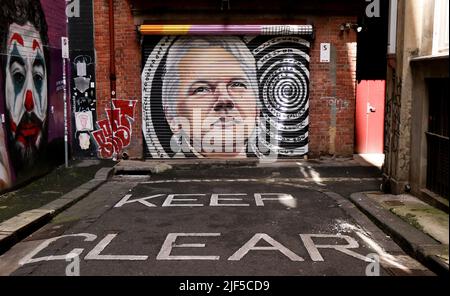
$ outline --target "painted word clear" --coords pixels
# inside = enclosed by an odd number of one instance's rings
[[[213,239],[220,239],[222,233],[168,233],[156,257],[157,261],[199,261],[214,261],[221,260],[224,254],[217,254],[211,255],[209,248],[207,254],[201,255],[197,249],[207,247],[205,241]],[[334,255],[348,256],[369,263],[375,262],[374,259],[360,254],[354,251],[359,248],[358,242],[350,236],[338,234],[299,234],[299,243],[302,242],[310,258],[314,262],[323,262],[325,259],[320,251],[325,249],[334,251]],[[246,255],[252,252],[268,251],[272,252],[281,253],[288,260],[295,262],[304,262],[306,259],[295,253],[284,245],[265,233],[255,233],[248,241],[244,242],[240,248],[236,250],[230,250],[230,253],[225,255],[227,261],[240,261],[245,259]],[[93,242],[98,239],[97,235],[89,233],[78,233],[65,235],[48,239],[43,242],[18,262],[22,266],[28,264],[46,261],[65,260],[68,258],[75,258],[85,252],[85,248],[75,248],[65,255],[54,255],[38,257],[39,253],[46,249],[50,244],[58,240],[81,238],[86,242]],[[110,233],[98,242],[84,257],[85,261],[93,260],[106,261],[144,261],[148,260],[148,256],[143,254],[135,255],[113,254],[109,250],[108,254],[104,251],[118,235],[118,233]],[[190,241],[196,241],[199,243],[191,243],[185,244],[179,242],[180,238],[190,238]],[[196,249],[196,255],[190,255],[186,249]],[[178,249],[185,249],[182,256],[176,254]],[[330,243],[323,243],[329,239]],[[331,252],[327,252],[328,256]]]

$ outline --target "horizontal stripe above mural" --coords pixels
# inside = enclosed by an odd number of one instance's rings
[[[313,25],[140,25],[140,33],[144,35],[223,35],[279,35],[309,35],[313,34]]]

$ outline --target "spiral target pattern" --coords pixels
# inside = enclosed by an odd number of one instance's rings
[[[271,149],[275,149],[278,154],[285,155],[302,155],[307,153],[308,134],[309,86],[309,43],[301,38],[278,37],[267,41],[254,50],[257,63],[260,88],[260,94],[263,107],[263,117],[266,123],[264,128],[268,139],[270,135],[278,140],[275,146],[273,142],[266,144]],[[277,131],[275,136],[273,131]]]

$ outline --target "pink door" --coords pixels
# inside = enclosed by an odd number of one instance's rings
[[[384,127],[384,113],[385,91],[385,80],[363,80],[357,84],[356,105],[356,139],[355,152],[360,154],[371,153],[383,153]]]

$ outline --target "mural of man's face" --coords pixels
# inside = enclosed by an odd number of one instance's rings
[[[202,154],[207,157],[235,157],[243,154],[245,147],[245,142],[255,127],[258,111],[256,95],[249,80],[239,62],[231,53],[220,47],[203,49],[190,49],[179,63],[180,86],[179,91],[179,99],[176,108],[177,116],[189,119],[191,130],[190,138],[199,141],[196,137],[201,137],[202,145]],[[222,140],[222,149],[221,153],[205,153],[205,137],[221,136]],[[195,121],[201,125],[201,132],[196,135],[195,130],[196,126]],[[232,141],[226,142],[227,136]]]
[[[39,33],[34,26],[28,22],[22,26],[15,23],[10,25],[7,40],[7,49],[6,47],[7,60],[5,72],[5,93],[6,107],[9,117],[10,132],[12,137],[13,146],[23,162],[28,163],[32,162],[42,144],[44,135],[44,130],[47,114],[47,72],[44,53],[44,46]]]

